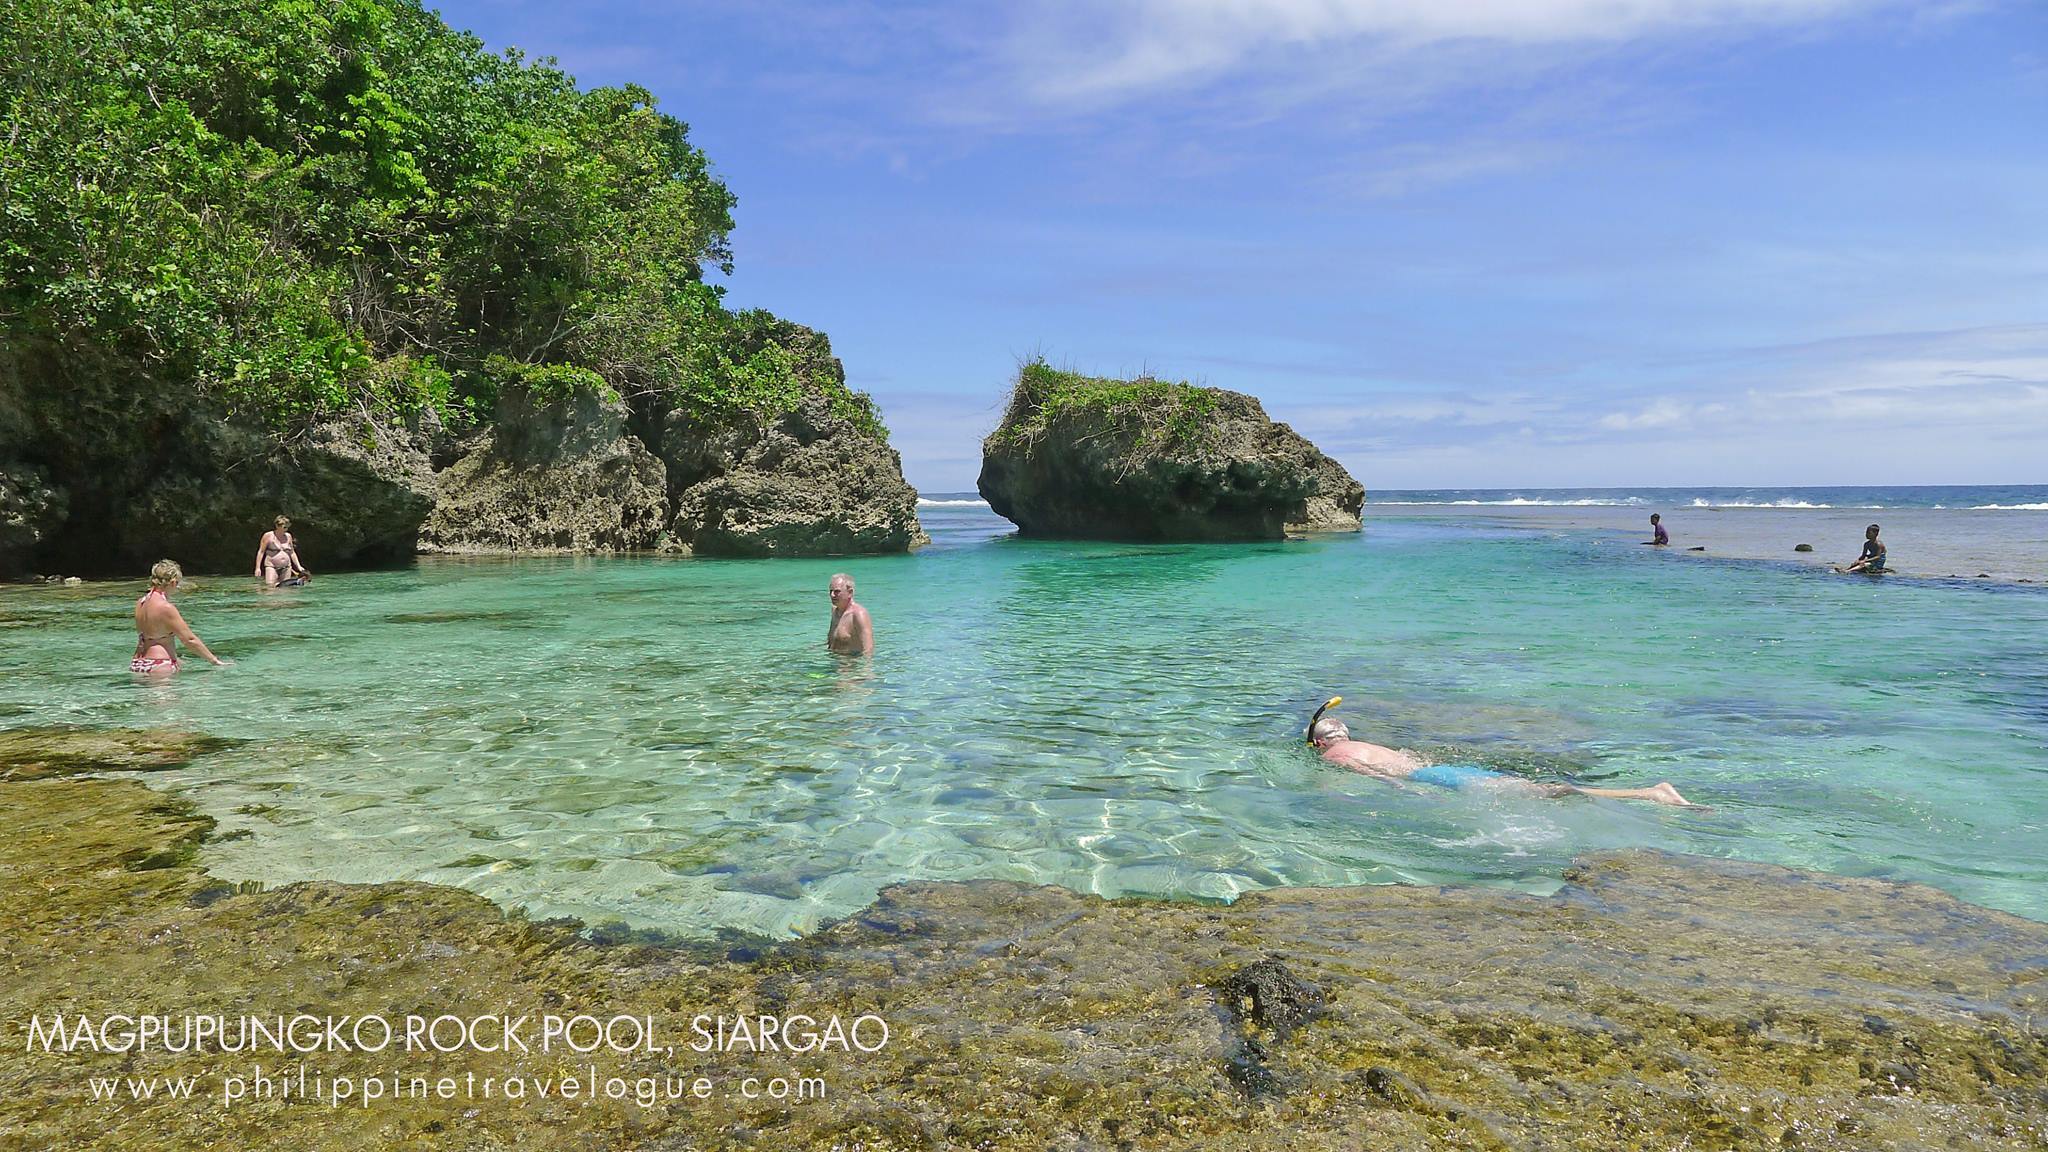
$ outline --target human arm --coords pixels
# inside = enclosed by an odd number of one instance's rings
[[[170,621],[173,633],[182,644],[206,660],[218,666],[229,666],[232,662],[214,655],[184,621],[181,614],[173,606]]]
[[[263,574],[264,560],[268,550],[268,546],[272,539],[272,533],[266,532],[260,540],[256,554],[253,575],[260,578]]]
[[[872,655],[874,648],[874,634],[871,617],[863,608],[856,624],[860,633],[860,650],[863,655]]]

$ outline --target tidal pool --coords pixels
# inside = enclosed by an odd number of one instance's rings
[[[567,914],[702,937],[725,929],[787,938],[854,912],[892,881],[990,878],[1216,902],[1273,886],[1472,882],[1545,892],[1583,851],[1645,847],[1924,882],[1990,907],[2048,920],[2048,599],[2033,586],[1842,579],[1771,563],[1695,563],[1582,532],[1518,530],[1457,518],[1372,521],[1363,535],[1261,545],[1154,547],[1020,541],[983,508],[926,507],[937,544],[913,556],[811,562],[626,558],[421,561],[408,569],[322,576],[312,587],[263,593],[241,577],[205,578],[181,603],[203,638],[238,664],[144,685],[125,672],[137,586],[0,590],[0,725],[171,729],[219,739],[221,747],[149,783],[185,795],[221,823],[203,862],[226,880],[422,880],[462,886],[539,916]],[[1390,786],[1326,767],[1300,743],[1306,711],[1337,692],[1356,735],[1547,778],[1674,784],[1713,812]],[[851,571],[879,634],[871,663],[824,653],[828,575]]]

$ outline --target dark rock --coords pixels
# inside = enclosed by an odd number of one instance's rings
[[[1230,975],[1216,985],[1219,1003],[1241,1022],[1248,1022],[1272,1034],[1276,1041],[1283,1041],[1296,1029],[1321,1014],[1326,997],[1320,988],[1295,975],[1278,956],[1269,956]]]
[[[67,503],[64,492],[47,484],[47,476],[41,469],[24,465],[9,467],[0,464],[0,575],[18,575],[25,571],[36,548],[64,519]]]
[[[420,530],[419,551],[454,553],[559,551],[604,552],[651,548],[656,544],[666,520],[666,471],[663,463],[627,432],[628,409],[624,402],[583,390],[563,399],[537,399],[524,386],[512,385],[501,396],[494,425],[471,450],[437,477],[438,503]]]
[[[1256,399],[1240,393],[1143,378],[1133,381],[1102,380],[1054,370],[1040,362],[1021,369],[1003,421],[985,440],[978,489],[996,513],[1012,520],[1026,535],[1151,541],[1281,539],[1290,523],[1306,528],[1355,530],[1364,490],[1338,465],[1287,426],[1270,420]]]
[[[1428,1094],[1400,1071],[1375,1065],[1364,1072],[1362,1078],[1365,1088],[1376,1097],[1403,1110],[1425,1113],[1434,1113],[1436,1109]]]
[[[1809,553],[1814,551],[1814,546],[1809,543],[1802,543],[1795,546],[1794,551],[1802,553]]]

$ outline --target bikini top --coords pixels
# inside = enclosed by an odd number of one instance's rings
[[[291,535],[288,531],[281,538],[275,531],[266,534],[265,552],[267,557],[274,553],[295,553],[295,545],[291,540]]]

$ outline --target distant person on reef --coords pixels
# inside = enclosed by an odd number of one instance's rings
[[[1667,531],[1661,522],[1661,515],[1653,512],[1650,517],[1650,523],[1653,529],[1654,539],[1645,543],[1655,546],[1668,546],[1670,542],[1669,536]]]
[[[231,662],[218,657],[210,651],[189,627],[168,597],[182,582],[182,568],[174,561],[166,559],[159,562],[152,568],[149,591],[136,603],[135,618],[138,640],[130,668],[132,672],[149,675],[166,675],[180,667],[174,645],[179,642],[216,666],[229,666]]]
[[[275,518],[273,530],[266,532],[259,542],[255,574],[270,586],[291,583],[303,584],[310,581],[311,575],[297,556],[295,539],[290,531],[291,520],[281,515]]]
[[[1358,773],[1391,782],[1409,782],[1456,790],[1481,787],[1500,787],[1552,797],[1576,794],[1619,799],[1643,800],[1673,806],[1694,806],[1666,781],[1649,788],[1601,788],[1559,783],[1540,783],[1470,765],[1431,765],[1409,752],[1353,740],[1345,723],[1334,718],[1321,718],[1311,724],[1310,741],[1324,759]]]
[[[872,622],[867,610],[855,602],[855,583],[850,575],[839,573],[830,577],[828,593],[832,606],[832,618],[828,629],[827,646],[833,652],[852,655],[872,655],[874,645]]]
[[[1879,536],[1880,528],[1879,524],[1870,524],[1866,530],[1866,536],[1859,559],[1847,566],[1838,570],[1847,573],[1878,573],[1886,571],[1886,548]]]

